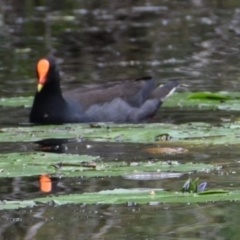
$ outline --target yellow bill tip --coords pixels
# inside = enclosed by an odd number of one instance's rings
[[[37,89],[38,93],[39,92],[42,90],[43,86],[43,84],[38,84]]]

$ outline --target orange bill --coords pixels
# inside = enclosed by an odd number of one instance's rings
[[[38,85],[37,89],[39,93],[40,92],[42,88],[46,81],[48,70],[49,72],[50,65],[49,61],[45,59],[41,59],[38,63],[37,66],[38,80]]]

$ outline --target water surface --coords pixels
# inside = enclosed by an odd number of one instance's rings
[[[51,53],[57,58],[61,72],[63,90],[71,89],[81,85],[124,79],[130,79],[151,75],[157,78],[159,84],[175,77],[185,84],[185,88],[178,91],[238,91],[240,71],[239,64],[240,2],[235,0],[223,1],[186,0],[176,1],[165,0],[111,1],[48,1],[47,5],[39,1],[14,1],[1,3],[0,11],[0,55],[0,97],[32,96],[36,89],[35,65],[37,60]],[[239,239],[239,202],[171,205],[161,204],[136,205],[130,202],[123,205],[98,205],[42,206],[28,209],[0,212],[1,226],[1,239],[188,239]],[[144,149],[156,145],[112,143],[94,143],[85,142],[68,144],[61,152],[80,154],[99,155],[106,161],[146,161],[150,159],[167,160],[177,160],[181,162],[194,162],[217,163],[223,166],[222,172],[194,173],[192,177],[199,177],[208,183],[208,188],[234,190],[239,188],[239,153],[238,146],[210,147],[193,148],[188,154],[174,156],[146,153]],[[89,192],[118,188],[162,188],[166,190],[178,191],[189,176],[185,175],[177,179],[161,179],[149,181],[135,180],[128,180],[121,177],[113,178],[71,178],[55,179],[54,195]],[[215,123],[221,122],[223,118],[233,118],[240,116],[238,112],[167,109],[163,107],[157,118],[159,122],[170,122],[178,124],[185,122],[201,121]],[[28,178],[0,179],[0,199],[29,199],[47,195],[39,190],[39,176]],[[21,123],[28,122],[29,109],[0,107],[0,127],[17,126]],[[38,145],[31,143],[21,143],[1,143],[0,153],[39,151]],[[90,144],[92,148],[86,148]]]

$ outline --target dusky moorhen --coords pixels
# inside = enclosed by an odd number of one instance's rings
[[[136,81],[114,82],[100,84],[90,87],[85,87],[79,88],[63,93],[61,92],[59,71],[54,59],[51,56],[38,61],[36,69],[38,80],[38,85],[30,115],[30,122],[34,123],[45,124],[79,123],[84,122],[118,122],[116,123],[132,122],[136,123],[154,116],[160,106],[175,90],[178,86],[178,81],[173,81],[157,87],[156,80],[150,77],[134,80]]]

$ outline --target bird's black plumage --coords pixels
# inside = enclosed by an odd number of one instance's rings
[[[157,86],[155,79],[149,77],[135,80],[134,81],[112,82],[97,85],[90,87],[83,87],[62,93],[60,86],[60,77],[58,68],[53,58],[46,58],[39,61],[37,65],[37,75],[40,83],[42,82],[41,90],[36,92],[30,115],[30,122],[42,124],[56,124],[69,123],[92,122],[117,122],[121,123],[128,122],[139,122],[155,115],[158,109],[165,99],[173,93],[178,86],[178,81],[172,81],[161,86]],[[39,64],[42,60],[49,65],[46,71],[43,80],[40,79]]]

